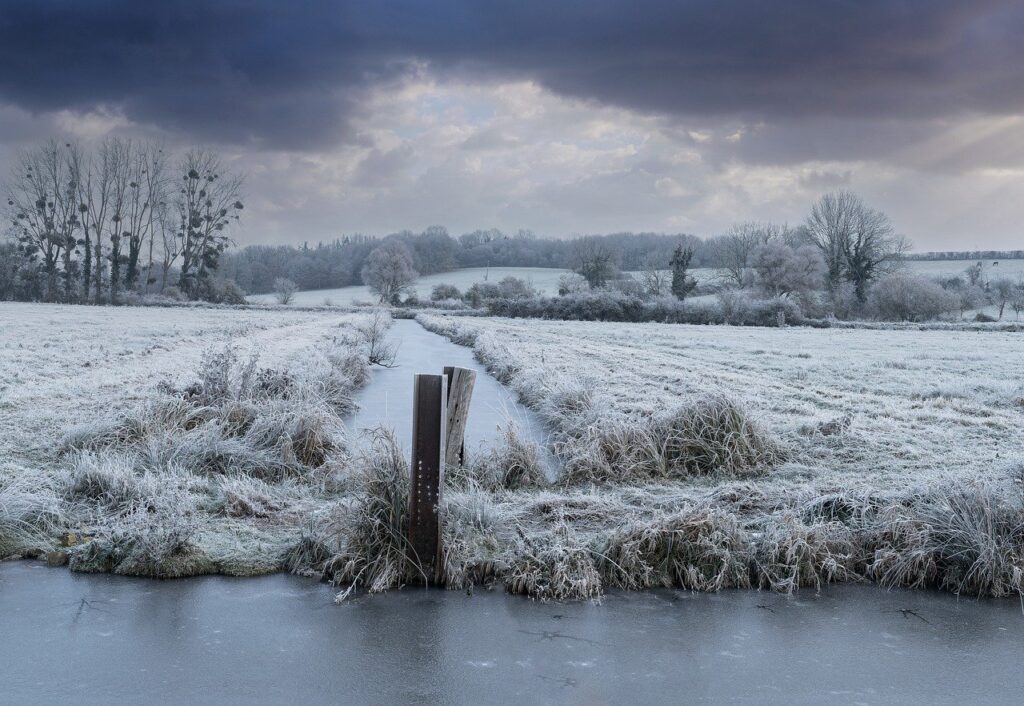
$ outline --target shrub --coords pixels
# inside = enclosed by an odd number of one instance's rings
[[[497,286],[500,297],[510,299],[527,299],[532,298],[536,295],[535,291],[525,280],[510,276],[508,276],[499,281]]]
[[[458,288],[450,284],[438,284],[433,287],[431,294],[431,301],[437,302],[438,301],[453,299],[462,299],[462,294]]]
[[[501,297],[501,291],[495,283],[475,283],[468,289],[464,295],[464,300],[474,308],[478,308],[487,302]]]
[[[581,275],[574,273],[560,275],[558,282],[558,295],[563,296],[570,294],[576,294],[589,291],[590,287],[586,279]]]
[[[906,273],[896,273],[879,280],[870,290],[869,303],[876,316],[884,320],[907,321],[921,321],[934,319],[957,309],[958,303],[939,284],[923,277]]]
[[[246,304],[245,294],[233,280],[225,280],[209,278],[200,278],[196,283],[195,298],[199,300],[222,304],[239,305]],[[173,288],[165,289],[165,294]]]
[[[639,322],[651,321],[668,323],[707,324],[731,323],[737,325],[777,326],[781,323],[798,324],[806,322],[796,302],[786,298],[750,299],[744,294],[722,293],[719,301],[693,300],[680,301],[669,297],[662,297],[646,301],[640,297],[611,290],[600,290],[561,297],[524,299],[495,298],[485,301],[490,315],[514,318],[543,318],[561,320]]]
[[[293,301],[294,297],[298,290],[298,286],[290,279],[279,277],[274,280],[273,285],[274,296],[279,305],[288,305]]]

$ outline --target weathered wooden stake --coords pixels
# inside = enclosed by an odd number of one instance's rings
[[[465,368],[446,366],[443,371],[447,381],[446,464],[447,465],[459,465],[465,462],[465,453],[464,438],[470,404],[476,376],[476,372]]]
[[[445,431],[447,400],[446,378],[441,375],[415,375],[414,382],[413,439],[411,465],[412,482],[409,503],[409,541],[411,557],[422,569],[426,581],[438,581],[442,567],[439,511],[444,480],[443,476],[445,457]]]

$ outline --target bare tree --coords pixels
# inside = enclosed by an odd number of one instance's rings
[[[91,277],[94,287],[94,302],[98,304],[103,302],[104,274],[104,239],[110,240],[114,234],[119,234],[119,224],[113,219],[116,214],[115,199],[115,185],[118,181],[118,174],[123,170],[124,160],[123,142],[115,138],[111,138],[104,141],[99,147],[98,154],[89,160],[88,169],[80,195],[80,206],[86,231],[93,240],[94,251],[90,263],[92,271]]]
[[[125,168],[128,176],[124,204],[124,226],[123,235],[127,241],[126,268],[124,276],[124,287],[131,290],[138,285],[140,274],[140,261],[145,245],[150,243],[150,257],[156,224],[155,209],[158,204],[166,199],[166,162],[162,147],[128,142],[126,146],[126,157]]]
[[[280,305],[286,305],[292,302],[298,289],[297,285],[292,280],[285,278],[276,278],[273,283],[275,298]]]
[[[671,272],[663,268],[663,263],[653,258],[648,258],[641,274],[641,282],[646,294],[655,297],[663,296],[669,293],[671,286]]]
[[[406,245],[397,240],[387,240],[371,252],[362,270],[362,280],[379,298],[381,304],[396,304],[401,296],[419,276],[413,266],[412,257]]]
[[[378,308],[365,322],[358,324],[356,328],[363,337],[366,343],[368,360],[369,364],[389,368],[394,367],[398,351],[398,345],[386,337],[392,323],[392,319],[389,313]]]
[[[51,141],[42,146],[21,154],[8,188],[8,209],[15,235],[29,258],[41,257],[41,266],[45,275],[45,297],[48,302],[75,300],[76,264],[71,257],[78,246],[75,235],[80,225],[77,197],[78,185],[77,163],[72,154],[72,145]],[[63,273],[63,288],[57,284]]]
[[[992,281],[990,287],[990,291],[995,303],[999,308],[999,312],[998,319],[1002,319],[1006,305],[1013,297],[1015,285],[1013,281],[1008,278],[1002,277]]]
[[[787,226],[766,222],[750,221],[734,224],[728,233],[720,238],[718,244],[718,256],[722,266],[731,282],[740,287],[745,286],[747,274],[751,265],[751,259],[757,249],[769,243],[782,238],[789,230]]]
[[[176,205],[180,222],[176,235],[178,240],[174,251],[180,255],[179,289],[192,299],[203,296],[210,272],[216,269],[220,255],[231,242],[226,229],[239,218],[238,212],[244,208],[241,199],[243,178],[227,169],[218,156],[209,150],[196,149],[189,152],[180,163],[181,184]]]
[[[176,219],[176,213],[166,201],[157,204],[156,213],[156,227],[160,234],[161,248],[161,259],[160,263],[161,275],[159,292],[163,293],[165,291],[170,270],[173,264],[181,254],[180,247],[182,241],[178,238],[179,228]]]
[[[1021,278],[1014,286],[1009,302],[1009,304],[1015,313],[1017,319],[1019,320],[1021,312],[1024,311],[1024,278]]]
[[[853,283],[858,301],[866,301],[868,286],[873,279],[896,268],[908,247],[907,241],[896,234],[888,217],[883,213],[869,207],[852,192],[842,191],[827,194],[814,204],[806,225],[806,233],[810,241],[821,251],[826,267],[826,282],[830,292],[834,291],[843,279]]]

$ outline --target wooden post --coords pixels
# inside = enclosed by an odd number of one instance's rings
[[[409,540],[411,559],[420,567],[427,582],[439,580],[442,566],[441,545],[441,526],[439,512],[444,481],[445,441],[445,428],[447,400],[446,379],[441,375],[415,375],[414,382],[413,438],[411,465],[412,480],[409,503]]]
[[[476,372],[465,368],[446,366],[444,372],[447,382],[446,456],[445,461],[446,465],[459,465],[465,462],[464,438],[470,404],[476,376]]]

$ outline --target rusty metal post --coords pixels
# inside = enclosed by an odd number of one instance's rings
[[[411,461],[411,483],[409,503],[409,548],[412,560],[420,567],[427,582],[439,580],[442,565],[441,526],[439,513],[444,480],[443,476],[445,456],[445,430],[447,402],[446,378],[442,375],[415,375],[414,379],[412,456]]]
[[[465,368],[446,366],[443,371],[447,381],[447,418],[445,430],[446,436],[446,465],[452,466],[464,464],[465,460],[465,448],[464,439],[472,393],[475,384],[476,372]]]

